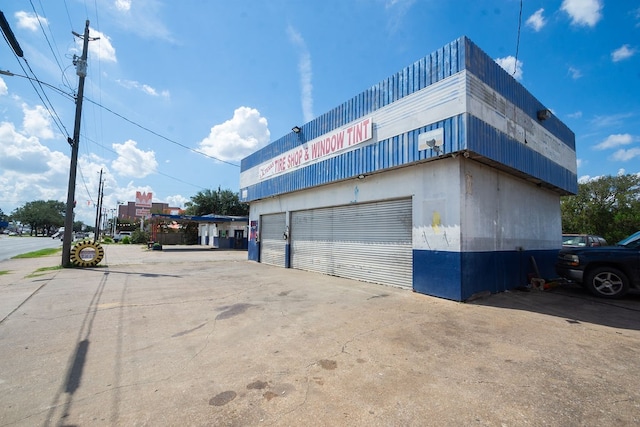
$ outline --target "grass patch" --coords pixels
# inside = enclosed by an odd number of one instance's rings
[[[58,253],[56,252],[61,252],[62,248],[47,248],[14,256],[12,259],[16,259],[35,258],[52,255]]]
[[[10,271],[8,270],[0,270],[0,276],[5,275],[10,273]]]
[[[39,268],[32,273],[24,277],[28,278],[41,276],[47,272],[52,271],[59,270],[63,268],[61,265],[57,265],[59,266],[45,267]]]

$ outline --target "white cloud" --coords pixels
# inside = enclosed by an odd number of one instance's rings
[[[112,143],[113,148],[118,154],[118,158],[112,162],[111,166],[119,175],[137,178],[143,178],[153,173],[157,170],[158,164],[156,160],[154,151],[145,151],[138,149],[136,141],[128,140],[122,144]]]
[[[546,25],[546,21],[543,15],[544,9],[540,8],[532,15],[527,19],[526,24],[531,27],[534,31],[538,32]]]
[[[386,0],[385,4],[385,8],[388,19],[387,27],[390,32],[394,33],[401,28],[403,20],[406,15],[415,2],[415,0]]]
[[[117,62],[116,51],[111,42],[110,37],[99,31],[92,28],[90,28],[89,36],[92,38],[100,38],[97,40],[92,40],[88,42],[89,58],[97,59],[108,62]],[[78,52],[82,52],[83,46],[83,39],[79,37],[75,37],[76,47]]]
[[[28,108],[27,104],[23,104],[22,108],[24,116],[23,119],[23,130],[29,135],[44,139],[50,139],[54,137],[54,133],[51,127],[51,119],[49,114],[43,106],[39,105],[32,109]]]
[[[174,19],[166,13],[167,2],[160,0],[100,0],[109,4],[109,7],[104,7],[102,11],[110,15],[111,24],[117,26],[125,32],[134,34],[140,38],[147,39],[158,38],[173,43],[177,42],[173,38],[171,34],[163,20],[165,16],[169,19]],[[188,38],[188,34],[183,36]]]
[[[174,207],[183,208],[185,204],[185,203],[190,201],[190,199],[185,197],[181,195],[172,195],[174,196],[170,196],[166,197],[166,203],[168,203],[169,207]]]
[[[594,149],[599,150],[603,150],[617,147],[619,146],[631,144],[636,138],[629,134],[611,134],[603,141],[594,146]]]
[[[624,168],[620,168],[617,173],[617,176],[622,176],[626,174],[626,170]]]
[[[602,17],[601,11],[603,6],[601,0],[563,0],[562,4],[560,9],[568,14],[571,19],[572,25],[594,27]]]
[[[1,78],[0,79],[0,96],[7,95],[8,93],[8,88],[5,81]]]
[[[37,16],[33,13],[29,13],[24,11],[18,11],[14,15],[18,21],[17,24],[18,28],[26,29],[32,31],[38,31],[40,27],[38,20],[40,20],[40,22],[43,26],[48,25],[47,19],[42,17]]]
[[[629,44],[625,44],[611,53],[611,57],[613,62],[617,62],[622,60],[627,59],[634,55],[636,53],[636,49],[632,48],[631,49]]]
[[[582,77],[582,72],[578,69],[574,67],[569,67],[568,72],[572,79],[576,80]]]
[[[585,175],[578,178],[578,183],[583,184],[593,181],[599,180],[603,176],[595,176]]]
[[[29,201],[40,200],[58,200],[63,201],[66,197],[66,185],[61,186],[60,183],[66,183],[68,179],[69,158],[61,152],[53,151],[41,144],[37,136],[27,136],[17,131],[12,123],[1,121],[0,126],[0,187],[0,198],[3,210],[9,212]]]
[[[209,155],[224,161],[237,161],[243,158],[268,144],[270,139],[270,134],[267,119],[261,116],[258,110],[248,107],[238,107],[234,112],[233,118],[221,124],[213,126],[209,135],[199,143],[200,150]]]
[[[289,26],[287,30],[290,40],[298,50],[299,58],[298,65],[298,69],[300,76],[301,98],[303,113],[303,118],[305,122],[309,122],[314,118],[313,109],[313,102],[312,69],[311,57],[304,40],[300,34],[293,27]]]
[[[116,10],[117,9],[121,11],[129,11],[131,7],[131,0],[116,0],[115,3]]]
[[[152,96],[161,96],[165,98],[169,98],[171,93],[167,90],[163,90],[158,93],[158,90],[149,85],[141,83],[131,80],[119,80],[119,79],[115,81],[122,86],[129,89],[135,89]]]
[[[574,119],[578,119],[582,117],[583,114],[582,111],[579,111],[575,112],[570,114],[569,113],[567,117]]]
[[[620,113],[616,114],[601,116],[595,116],[591,122],[595,127],[602,128],[616,126],[620,126],[624,124],[624,120],[633,117],[633,113]]]
[[[613,160],[622,161],[628,161],[637,157],[640,158],[640,148],[630,148],[632,149],[624,150],[626,149],[621,149],[615,152],[611,157]]]
[[[512,56],[506,56],[508,57],[494,59],[496,63],[497,63],[517,80],[521,80],[523,75],[522,67],[523,65],[522,61],[518,60]]]

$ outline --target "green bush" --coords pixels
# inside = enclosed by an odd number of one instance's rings
[[[131,243],[139,244],[140,243],[146,244],[150,239],[149,233],[138,230],[135,230],[132,234],[131,239]]]
[[[122,244],[130,244],[131,242],[131,241],[129,237],[130,236],[124,236],[121,241]]]

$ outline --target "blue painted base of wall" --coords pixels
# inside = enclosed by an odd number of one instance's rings
[[[534,258],[540,272],[541,277],[548,279],[555,277],[554,264],[559,250],[480,252],[468,252],[464,253],[437,251],[413,250],[413,288],[416,292],[458,301],[464,301],[476,293],[488,291],[494,293],[500,292],[528,284],[530,275],[535,272],[531,258]]]

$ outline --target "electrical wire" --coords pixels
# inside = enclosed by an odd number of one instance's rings
[[[65,135],[68,139],[69,135],[68,132],[64,126],[48,97],[45,92],[41,81],[37,77],[31,68],[26,58],[22,58],[27,66],[33,77],[28,77],[29,74],[15,52],[13,53],[25,76],[24,77],[28,79],[32,87],[36,93],[55,124],[63,135]],[[7,43],[11,46],[11,44],[3,32],[3,37]],[[40,93],[34,82],[36,82],[42,91],[42,96]],[[48,105],[43,98],[43,94],[49,103]],[[51,85],[46,85],[51,87]]]
[[[512,75],[516,74],[518,68],[517,63],[518,65],[518,56],[519,52],[520,36],[521,30],[522,16],[523,2],[524,1],[520,0],[519,17],[518,24],[517,39],[515,57],[514,69]]]
[[[54,122],[63,135],[69,138],[69,134],[67,130],[48,97],[42,85],[30,66],[26,58],[23,59],[29,70],[34,77],[35,82],[37,82],[41,90],[44,97],[46,98],[49,105],[44,101],[36,89],[36,92],[43,103],[46,110],[48,111]],[[29,79],[32,84],[35,90],[35,85],[33,85],[33,80]]]
[[[239,165],[220,159],[214,156],[209,155],[201,151],[197,150],[173,140],[131,120],[120,114],[92,100],[85,97],[84,99],[89,102],[94,104],[104,109],[114,115],[128,122],[133,125],[169,142],[179,146],[193,152],[214,160],[236,167],[240,167]]]
[[[30,3],[43,34],[48,45],[58,66],[62,73],[62,77],[67,86],[70,87],[71,85],[66,76],[59,60],[58,61],[58,56],[61,56],[57,47],[53,33],[51,30],[47,19],[47,25],[57,51],[58,51],[57,56],[51,44],[44,28],[41,20],[32,1],[30,0]],[[44,9],[40,0],[39,0],[40,6],[44,13]],[[44,15],[45,20],[47,15]]]
[[[198,188],[203,189],[207,189],[199,185],[188,182],[176,177],[164,173],[157,170],[155,170],[152,172],[166,177],[185,184]],[[117,155],[120,156],[120,154],[112,149],[103,145],[81,133],[82,138],[104,149],[105,150]]]

